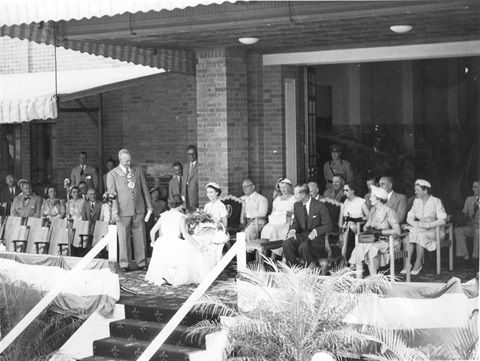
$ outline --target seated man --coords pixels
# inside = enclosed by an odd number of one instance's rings
[[[82,213],[82,220],[95,221],[100,220],[101,211],[102,207],[102,202],[96,199],[96,193],[94,188],[89,188],[87,194],[88,200],[83,204]]]
[[[87,182],[81,181],[78,185],[78,187],[80,191],[80,195],[83,199],[88,200],[88,196],[87,195],[88,191],[88,187],[86,183]]]
[[[258,239],[261,231],[267,222],[268,202],[267,198],[261,195],[255,191],[255,183],[249,179],[243,180],[243,190],[245,195],[241,197],[242,201],[245,202],[245,208],[244,213],[246,241]]]
[[[319,188],[318,183],[314,182],[309,182],[308,185],[311,197],[317,200],[319,200],[321,197],[319,193]]]
[[[460,258],[465,262],[470,262],[471,258],[478,261],[479,255],[479,220],[478,218],[479,214],[478,210],[479,206],[480,185],[480,181],[474,181],[472,188],[475,195],[467,197],[462,211],[467,220],[465,225],[455,227],[454,231],[456,242],[456,256]],[[473,252],[470,258],[470,256],[466,244],[466,237],[473,237]]]
[[[339,173],[333,175],[332,182],[332,187],[327,189],[324,193],[324,197],[334,200],[338,202],[343,202],[345,198],[344,195],[343,190],[343,186],[345,182],[345,179],[343,175]]]
[[[294,196],[297,201],[294,206],[294,218],[283,245],[284,256],[288,265],[291,266],[299,264],[296,257],[298,253],[305,262],[306,267],[320,258],[330,258],[332,255],[328,253],[325,243],[325,234],[333,230],[333,226],[326,207],[323,203],[312,198],[309,193],[308,185],[304,184],[295,186]]]
[[[24,182],[22,185],[22,193],[15,197],[12,205],[11,214],[12,216],[23,217],[32,217],[41,218],[41,210],[43,199],[33,193],[31,185],[29,182]]]
[[[400,194],[393,191],[393,178],[388,176],[384,176],[380,178],[379,183],[380,187],[387,191],[387,201],[386,205],[394,211],[398,223],[401,224],[405,222],[408,210],[407,207],[407,199],[406,195]]]

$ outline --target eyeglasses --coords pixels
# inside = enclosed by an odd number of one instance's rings
[[[343,189],[344,192],[349,192],[351,190],[349,189]]]
[[[189,152],[187,152],[187,155],[195,155],[195,153]]]
[[[243,189],[245,189],[249,187],[253,186],[253,184],[251,184],[243,186]]]

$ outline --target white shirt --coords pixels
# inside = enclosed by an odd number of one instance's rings
[[[309,215],[309,209],[311,202],[312,197],[309,197],[309,199],[307,203],[306,202],[305,207],[306,209],[307,215]]]
[[[393,190],[388,193],[387,194],[387,201],[388,201],[393,193]]]
[[[254,192],[249,196],[244,195],[240,198],[245,202],[245,214],[247,218],[266,217],[268,210],[268,199],[256,192]]]

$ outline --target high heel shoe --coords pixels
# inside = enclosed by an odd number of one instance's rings
[[[417,270],[413,270],[411,271],[411,275],[418,275],[421,270],[423,266],[423,265]]]
[[[407,274],[407,269],[405,268],[401,270],[400,273],[401,274]],[[409,268],[410,271],[412,267],[412,266],[410,263]]]

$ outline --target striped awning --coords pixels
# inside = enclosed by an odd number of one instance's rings
[[[65,21],[98,18],[106,16],[112,17],[119,14],[180,9],[202,5],[220,4],[227,2],[233,3],[237,0],[162,0],[152,1],[80,0],[2,0],[0,4],[0,36],[7,36],[55,46],[133,63],[163,69],[167,71],[195,75],[196,67],[195,51],[183,49],[143,48],[131,45],[123,45],[67,39],[62,36],[60,22]]]

